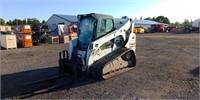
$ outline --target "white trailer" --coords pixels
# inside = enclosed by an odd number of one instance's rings
[[[186,28],[185,27],[184,32],[188,33],[192,32],[196,32],[199,33],[200,27],[199,28],[200,24],[200,17],[198,20],[197,18],[194,22],[193,20],[192,27],[188,28]]]
[[[194,21],[193,20],[192,27],[199,27],[200,25],[199,26],[200,21],[200,18],[198,19]]]

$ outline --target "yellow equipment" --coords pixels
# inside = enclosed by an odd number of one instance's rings
[[[145,29],[144,31],[144,28],[140,27],[135,27],[134,29],[134,33],[144,33]]]

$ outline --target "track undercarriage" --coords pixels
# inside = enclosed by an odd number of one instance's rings
[[[133,68],[136,64],[136,60],[134,52],[131,49],[124,48],[120,49],[94,62],[94,63],[89,69],[84,72],[81,72],[81,70],[79,70],[78,64],[74,62],[74,63],[67,60],[68,58],[66,54],[68,53],[66,51],[60,52],[60,57],[59,63],[60,73],[63,74],[68,74],[72,75],[72,76],[77,78],[81,76],[89,76],[94,77],[100,79],[107,79],[114,76],[127,71]],[[61,55],[62,55],[64,56],[61,57]]]

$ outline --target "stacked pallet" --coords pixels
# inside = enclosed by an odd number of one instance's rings
[[[77,34],[70,34],[66,35],[59,35],[59,43],[69,43],[69,41],[74,39],[77,38]]]
[[[49,39],[50,39],[50,43],[53,44],[59,44],[59,37],[57,36],[50,36]]]
[[[69,43],[70,40],[69,35],[59,35],[59,43]]]
[[[2,32],[6,32],[11,31],[11,26],[0,26],[0,31]]]
[[[0,41],[1,39],[0,43],[1,41],[1,47],[5,48],[6,49],[16,49],[17,47],[16,35],[0,35]]]
[[[17,37],[18,45],[20,47],[32,47],[33,46],[32,39],[32,35],[31,31],[32,33],[31,25],[16,25],[14,28],[14,33],[15,33]]]
[[[17,47],[16,35],[11,35],[11,26],[2,26],[1,24],[0,29],[0,41],[1,47],[5,48],[6,49],[14,49],[12,48],[16,49]]]

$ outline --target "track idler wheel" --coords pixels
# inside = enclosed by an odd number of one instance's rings
[[[126,54],[122,55],[122,59],[126,61],[130,60],[132,55],[131,56],[131,52],[127,52]]]

